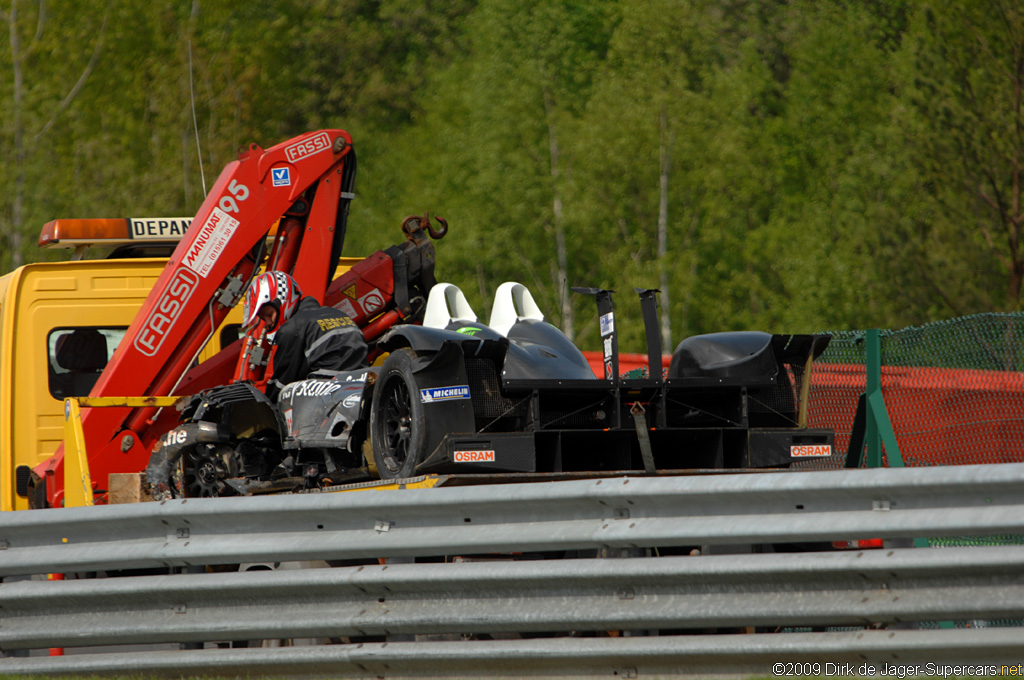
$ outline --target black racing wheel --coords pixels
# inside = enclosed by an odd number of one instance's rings
[[[201,444],[186,453],[183,457],[183,477],[182,490],[187,498],[203,498],[233,495],[230,488],[224,483],[224,479],[234,476],[231,469],[231,451],[229,447]]]
[[[375,384],[370,422],[370,435],[374,460],[378,473],[382,479],[394,479],[414,476],[416,468],[423,460],[425,453],[425,427],[424,411],[413,370],[417,355],[412,349],[399,349],[389,355],[383,364]]]

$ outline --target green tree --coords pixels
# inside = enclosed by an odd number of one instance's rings
[[[643,346],[644,332],[632,286],[660,289],[662,343],[667,349],[672,339],[672,328],[687,333],[679,324],[680,310],[688,305],[689,276],[696,264],[694,248],[701,212],[701,149],[714,122],[708,116],[708,82],[722,58],[717,46],[720,23],[713,3],[700,0],[654,0],[637,5],[625,3],[579,131],[575,205],[585,216],[578,224],[587,234],[587,242],[601,244],[601,249],[588,249],[587,260],[595,264],[588,273],[606,287],[621,290],[618,301],[620,345],[638,352]],[[596,328],[592,325],[586,343],[597,346]]]
[[[944,302],[932,308],[933,313],[956,313],[1021,308],[1021,294],[1024,283],[1024,249],[1022,245],[1024,174],[1024,9],[1014,2],[995,0],[982,4],[966,1],[936,3],[922,2],[913,20],[905,48],[908,88],[907,144],[912,148],[918,188],[927,199],[912,215],[912,222],[902,233],[907,243],[906,254],[931,292]]]
[[[530,287],[543,310],[570,335],[574,334],[574,317],[568,287],[574,285],[581,242],[567,198],[575,167],[573,142],[577,120],[586,101],[610,34],[611,4],[566,0],[522,3],[505,0],[482,1],[466,23],[466,54],[431,81],[417,128],[401,144],[405,161],[392,164],[407,168],[402,196],[411,196],[417,187],[426,187],[427,202],[452,220],[452,234],[442,243],[444,275],[464,287],[481,314],[495,288],[504,280],[518,280]]]
[[[793,330],[877,325],[905,312],[885,270],[892,264],[886,254],[885,237],[900,221],[900,198],[893,183],[904,154],[892,134],[892,117],[896,110],[896,75],[878,17],[857,3],[799,3],[787,20],[791,35],[785,47],[788,72],[781,100],[784,107],[771,123],[760,146],[771,154],[767,160],[778,172],[771,213],[763,228],[754,233],[750,246],[764,257],[766,265],[754,280],[763,290],[759,315],[765,325]]]
[[[108,15],[92,16],[76,7],[60,6],[51,9],[42,1],[11,0],[10,5],[0,10],[0,18],[7,27],[7,40],[0,54],[0,62],[11,77],[0,88],[0,95],[6,103],[0,145],[0,151],[7,160],[2,175],[9,189],[0,200],[0,264],[5,268],[19,266],[25,258],[24,236],[31,217],[37,214],[29,206],[38,193],[39,182],[47,173],[46,165],[52,162],[51,150],[56,122],[72,108],[93,71],[102,50]]]
[[[892,140],[895,78],[891,63],[894,23],[858,3],[736,3],[724,22],[726,53],[710,87],[709,109],[713,123],[706,131],[701,163],[702,175],[701,229],[695,252],[699,264],[690,288],[694,299],[687,316],[688,328],[700,331],[745,328],[795,332],[863,323],[876,325],[897,309],[899,295],[882,268],[885,235],[899,219],[894,182],[902,155]]]

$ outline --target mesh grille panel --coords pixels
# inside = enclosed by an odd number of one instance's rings
[[[466,359],[467,376],[473,401],[474,413],[478,419],[491,419],[506,416],[516,416],[524,414],[527,408],[527,404],[507,398],[501,394],[496,366],[493,360],[473,357]]]

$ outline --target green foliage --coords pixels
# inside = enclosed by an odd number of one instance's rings
[[[318,127],[343,127],[353,133],[360,162],[347,254],[367,253],[401,238],[397,227],[406,215],[428,211],[449,218],[452,232],[438,244],[438,276],[461,286],[484,321],[496,286],[508,279],[526,283],[549,318],[591,350],[599,345],[593,301],[567,292],[572,285],[615,288],[623,351],[644,351],[639,305],[631,287],[666,288],[673,344],[693,333],[744,328],[783,331],[904,326],[961,314],[1019,309],[1024,266],[1020,245],[1024,63],[1024,15],[1013,2],[902,0],[641,0],[456,0],[268,0],[259,3],[183,0],[58,3],[12,0],[0,9],[5,39],[0,41],[0,128],[0,182],[0,265],[41,258],[33,243],[42,223],[58,217],[194,214],[221,168],[250,141],[266,146]]]
[[[1021,56],[1024,45],[1024,11],[1014,2],[992,2],[984,5],[965,2],[925,3],[913,18],[902,55],[908,84],[905,97],[908,147],[921,201],[904,235],[920,269],[951,308],[961,313],[984,309],[1020,309],[1024,259],[1020,246],[1022,218],[1021,202],[1024,167],[1024,113],[1021,108],[1024,73]],[[943,244],[956,243],[953,251]]]

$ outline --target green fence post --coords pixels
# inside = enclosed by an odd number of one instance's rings
[[[866,467],[873,468],[882,467],[882,455],[881,440],[874,410],[871,406],[870,398],[881,390],[881,361],[880,334],[878,329],[867,329],[866,334],[866,394],[869,401],[866,410],[866,424],[865,439],[867,450]]]
[[[887,455],[889,467],[904,467],[904,463],[887,410],[881,388],[881,350],[880,333],[878,329],[868,329],[865,336],[866,352],[865,362],[866,376],[866,388],[863,398],[864,416],[864,441],[866,445],[866,467],[882,467],[882,445]],[[852,444],[856,437],[851,437]]]

